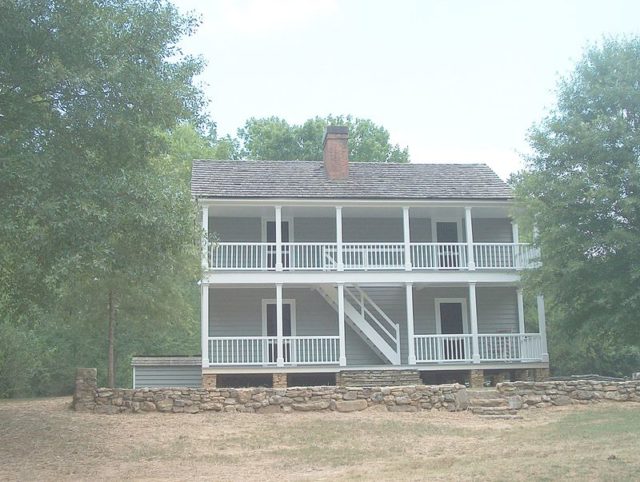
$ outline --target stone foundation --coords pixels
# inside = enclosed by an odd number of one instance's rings
[[[215,374],[203,374],[202,377],[202,386],[207,389],[213,389],[217,388],[217,375]]]
[[[484,388],[484,371],[479,369],[474,370],[470,370],[469,378],[469,382],[470,388]]]
[[[272,376],[272,387],[275,389],[286,389],[288,385],[288,378],[286,373],[274,373]]]
[[[344,370],[336,374],[336,385],[351,387],[393,386],[419,385],[423,383],[417,370]]]

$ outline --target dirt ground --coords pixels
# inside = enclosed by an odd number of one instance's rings
[[[178,414],[125,414],[112,416],[76,413],[68,408],[69,398],[0,401],[0,480],[200,480],[373,480],[548,480],[569,479],[592,480],[640,480],[640,404],[629,403],[543,409],[526,412],[522,420],[488,420],[466,413],[391,413],[376,411],[353,413],[300,413],[267,415],[222,413]]]

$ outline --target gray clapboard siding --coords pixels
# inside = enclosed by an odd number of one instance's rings
[[[403,225],[402,216],[395,218],[343,218],[343,242],[403,242]]]
[[[515,288],[501,287],[482,287],[477,289],[477,302],[478,324],[479,333],[518,333],[517,299]]]
[[[218,235],[220,242],[260,242],[262,235],[262,223],[261,218],[236,217],[209,217],[209,231]]]
[[[479,333],[516,333],[518,329],[517,305],[515,288],[507,287],[476,287],[476,295]],[[414,289],[414,325],[416,334],[436,334],[435,298],[462,298],[466,300],[468,310],[468,289],[456,287],[446,288],[430,288]],[[467,312],[467,322],[469,317]]]
[[[150,388],[169,387],[201,387],[201,366],[160,366],[146,365],[144,366],[134,366],[135,375],[134,380],[134,388],[141,388],[146,387]]]
[[[513,242],[513,234],[511,220],[507,218],[477,218],[472,220],[473,236],[475,242],[484,242],[509,243]]]
[[[335,218],[323,217],[316,217],[312,218],[295,218],[293,223],[294,227],[294,242],[336,242],[336,223]]]
[[[410,238],[411,242],[432,242],[431,218],[410,218]]]

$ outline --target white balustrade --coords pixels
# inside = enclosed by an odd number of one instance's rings
[[[412,267],[414,269],[467,269],[467,243],[410,243]]]
[[[472,336],[463,334],[457,335],[445,335],[418,335],[414,336],[416,362],[438,362],[449,361],[468,362],[472,359],[471,354]]]
[[[240,242],[236,243],[220,242],[211,244],[209,255],[209,265],[211,269],[222,270],[254,270],[267,269],[268,267],[275,266],[275,244],[271,243],[256,243]]]
[[[399,269],[404,269],[404,243],[343,243],[343,261],[345,270],[360,270]]]
[[[265,365],[276,364],[278,351],[277,337],[209,337],[209,365]],[[307,336],[293,337],[283,337],[283,358],[286,365],[321,364],[339,364],[339,336]]]
[[[289,346],[289,359],[284,358],[286,363],[302,365],[307,364],[339,364],[339,336],[297,336],[295,337],[284,337],[285,346]]]
[[[478,339],[480,358],[483,361],[508,361],[531,360],[541,360],[542,350],[541,338],[539,334],[479,334]]]
[[[264,270],[275,269],[276,261],[276,247],[274,243],[220,242],[209,245],[209,268],[216,270]],[[344,270],[405,270],[405,252],[403,243],[343,243]],[[528,244],[500,243],[473,243],[475,265],[477,269],[511,270],[515,269],[534,268],[539,265],[539,254],[538,249]],[[413,270],[459,270],[468,268],[467,243],[410,243],[411,265]],[[293,243],[282,243],[282,262],[284,270],[314,270],[333,271],[337,270],[337,243]]]
[[[474,257],[477,269],[515,269],[535,267],[538,257],[538,250],[531,245],[522,243],[518,244],[510,243],[474,243]]]
[[[337,267],[337,243],[283,243],[283,263],[284,267],[293,270],[335,270]]]
[[[481,361],[540,361],[542,356],[542,343],[540,335],[536,333],[530,334],[482,334],[478,335],[479,352]],[[466,334],[462,335],[414,335],[415,354],[417,362],[472,362],[472,335]]]
[[[209,337],[209,361],[210,365],[262,365],[276,360],[277,341],[277,337]]]

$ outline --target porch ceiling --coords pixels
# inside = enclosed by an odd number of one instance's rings
[[[261,204],[252,205],[214,204],[209,206],[209,215],[216,217],[274,217],[275,205]],[[343,206],[343,223],[350,218],[397,218],[402,219],[402,206],[391,207],[387,206],[364,206]],[[454,217],[460,219],[464,217],[464,206],[437,206],[410,206],[410,218],[441,218]],[[335,218],[335,206],[282,206],[282,217],[300,217],[311,218],[316,217]],[[509,216],[509,206],[488,206],[486,207],[474,207],[472,211],[472,218],[503,218]]]

